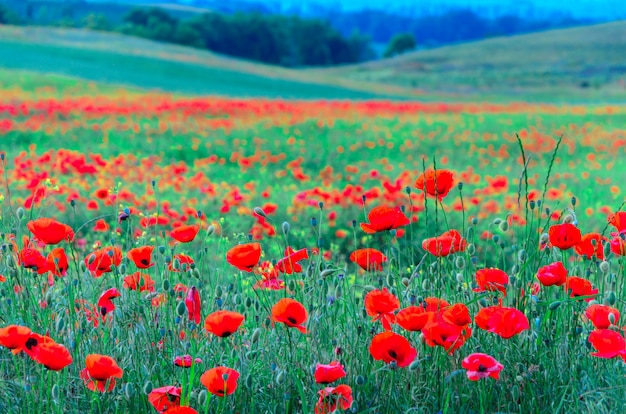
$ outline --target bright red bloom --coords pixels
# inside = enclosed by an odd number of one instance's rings
[[[444,320],[449,323],[459,326],[465,326],[469,325],[472,321],[469,311],[466,305],[461,303],[458,303],[448,307],[440,312]]]
[[[475,381],[484,378],[490,377],[495,379],[499,379],[500,371],[502,371],[504,367],[494,358],[486,354],[480,353],[473,353],[462,360],[462,367],[465,368],[468,379]]]
[[[254,269],[254,273],[261,276],[261,280],[260,280],[252,287],[255,289],[280,290],[284,289],[285,285],[284,281],[278,278],[279,272],[277,268],[273,266],[271,262],[265,261],[258,266]]]
[[[39,274],[43,274],[49,272],[49,264],[47,258],[42,255],[38,250],[29,248],[25,248],[20,250],[18,259],[21,265],[25,268],[29,269],[33,269]]]
[[[255,266],[257,266],[261,256],[261,247],[259,243],[249,243],[247,244],[237,245],[229,250],[226,255],[227,262],[240,270],[247,272],[251,272]]]
[[[626,240],[621,236],[625,233],[621,233],[623,234],[617,235],[611,239],[610,244],[610,250],[615,254],[621,256],[626,256]]]
[[[132,290],[138,290],[141,292],[146,291],[151,292],[155,292],[155,283],[150,275],[138,272],[134,272],[124,278],[123,287]]]
[[[435,314],[422,329],[426,345],[433,347],[436,346],[442,346],[447,352],[451,353],[464,345],[466,341],[471,335],[472,330],[466,325],[456,325],[445,320],[441,312]]]
[[[188,312],[189,320],[194,322],[196,324],[200,324],[201,320],[201,301],[199,293],[196,287],[194,286],[187,290],[187,295],[185,301],[186,306]]]
[[[585,315],[592,323],[596,329],[606,329],[613,325],[617,325],[620,317],[620,312],[615,308],[608,306],[599,304],[589,305],[585,311]],[[609,320],[609,314],[612,314],[614,318],[613,323]]]
[[[180,398],[182,390],[180,387],[170,386],[165,386],[159,388],[153,389],[148,395],[148,400],[151,405],[160,413],[173,407],[178,407],[180,404]]]
[[[29,339],[31,333],[32,333],[31,329],[23,326],[14,325],[10,325],[0,329],[0,345],[5,347],[12,351],[13,354],[16,354],[22,351],[25,346],[26,341]]]
[[[395,362],[398,367],[405,367],[411,364],[417,355],[416,349],[412,347],[407,339],[399,335],[392,332],[384,332],[374,336],[370,345],[369,351],[373,358],[377,360],[382,360],[387,363]]]
[[[47,261],[48,262],[47,269],[55,275],[59,277],[65,276],[69,266],[68,258],[63,248],[55,248],[48,254]]]
[[[522,312],[517,309],[498,306],[492,306],[480,310],[476,315],[474,321],[478,327],[498,335],[505,339],[508,339],[530,328],[528,319]]]
[[[141,269],[145,269],[154,266],[154,264],[152,261],[152,253],[154,249],[154,246],[144,246],[131,249],[127,252],[127,257],[135,264],[137,268]]]
[[[198,411],[190,407],[186,406],[177,406],[169,408],[165,411],[164,411],[160,414],[198,414]]]
[[[174,365],[184,368],[189,368],[194,364],[198,363],[202,363],[202,359],[198,358],[194,358],[190,355],[185,355],[183,356],[178,356],[174,358]]]
[[[394,312],[399,309],[400,303],[398,299],[385,288],[382,290],[374,290],[369,292],[364,299],[364,305],[368,315],[372,317],[374,322],[381,320],[384,329],[388,331],[391,330],[391,324],[395,322]]]
[[[618,233],[621,233],[626,232],[626,211],[622,211],[614,214],[611,214],[608,218],[608,222],[616,228]]]
[[[85,385],[92,391],[96,391],[103,392],[112,391],[116,383],[115,378],[122,379],[123,371],[111,357],[97,354],[91,354],[86,357],[86,368],[81,371],[80,376],[84,381]],[[106,386],[108,382],[108,389]]]
[[[116,288],[110,288],[103,293],[100,297],[97,303],[98,308],[103,316],[111,312],[115,309],[115,306],[111,300],[122,295]]]
[[[592,256],[596,256],[600,260],[604,260],[604,250],[602,242],[608,240],[607,238],[598,233],[590,233],[583,235],[580,242],[573,247],[578,255],[584,256],[588,259],[591,259]]]
[[[64,240],[71,242],[74,236],[74,233],[71,227],[67,225],[50,218],[40,218],[29,222],[28,222],[27,226],[31,233],[40,241],[45,244],[54,245],[59,243]]]
[[[92,230],[96,232],[107,232],[111,229],[107,222],[103,219],[98,219],[100,220],[97,220]]]
[[[566,292],[569,292],[570,297],[589,296],[596,296],[599,292],[597,288],[594,288],[590,281],[579,277],[572,276],[567,278],[565,285],[564,285]],[[585,299],[586,302],[590,302],[594,298],[590,297]]]
[[[409,225],[410,223],[409,219],[407,218],[399,207],[392,208],[383,206],[379,206],[374,208],[369,212],[368,217],[369,223],[361,223],[360,226],[365,233],[371,234],[379,232],[386,231]]]
[[[422,306],[410,306],[403,309],[396,315],[396,322],[404,329],[410,331],[421,331],[428,322],[428,321],[434,317],[434,312],[426,312]]]
[[[179,242],[184,243],[190,242],[194,240],[200,228],[200,225],[183,225],[173,229],[170,233],[170,236]]]
[[[457,230],[450,230],[436,237],[423,240],[422,244],[422,248],[431,254],[437,257],[445,257],[453,253],[460,252],[464,252],[467,244],[465,240]]]
[[[476,281],[478,286],[472,290],[476,292],[493,291],[501,291],[505,297],[506,295],[506,287],[509,282],[509,277],[507,273],[499,269],[491,268],[476,270]]]
[[[233,394],[237,388],[237,381],[240,375],[236,370],[222,366],[218,366],[207,371],[201,376],[200,381],[207,389],[210,393],[219,397],[222,397]]]
[[[607,329],[597,329],[590,333],[588,340],[597,351],[590,354],[600,358],[614,358],[618,356],[622,358],[626,363],[626,342],[623,336],[618,332]]]
[[[309,258],[307,249],[301,249],[295,252],[291,247],[287,247],[284,252],[285,257],[279,260],[276,264],[276,269],[281,272],[286,274],[299,273],[302,271],[302,266],[298,262]]]
[[[278,301],[272,308],[272,317],[275,322],[283,323],[289,327],[294,327],[303,333],[307,333],[306,329],[304,325],[308,317],[308,313],[303,305],[299,302],[290,298],[285,298]]]
[[[337,380],[346,376],[346,373],[343,365],[341,365],[339,361],[332,361],[331,363],[326,365],[317,363],[314,375],[316,383],[324,384],[328,384],[337,381]]]
[[[347,410],[351,407],[353,400],[351,387],[347,385],[343,384],[336,387],[327,387],[319,391],[319,399],[315,406],[314,411],[315,414],[329,414],[336,411],[339,407],[343,410]]]
[[[140,226],[146,228],[158,225],[164,226],[170,223],[170,219],[164,216],[160,216],[158,217],[143,217],[140,221]]]
[[[382,263],[387,262],[387,257],[381,252],[375,249],[371,248],[366,248],[364,249],[359,249],[352,252],[349,258],[350,260],[358,265],[363,269],[372,271],[375,270],[382,271],[383,268]]]
[[[245,318],[241,313],[224,310],[219,310],[207,316],[204,322],[205,329],[219,337],[227,337],[235,333],[239,329]]]
[[[95,251],[86,257],[84,261],[87,267],[94,277],[98,278],[102,276],[102,274],[110,272],[113,270],[113,266],[120,266],[122,258],[122,253],[120,249],[116,247],[107,247],[102,249]]]
[[[454,185],[454,176],[452,172],[448,170],[443,169],[439,170],[429,170],[419,176],[415,183],[416,188],[425,191],[429,196],[438,197],[440,201],[447,195]]]
[[[194,260],[190,257],[184,254],[178,254],[173,257],[171,262],[169,263],[168,268],[171,271],[175,272],[179,272],[181,270],[179,269],[187,270],[185,269],[193,264],[194,264]],[[174,261],[177,261],[180,267],[175,269],[174,265]]]
[[[581,232],[577,227],[570,223],[564,223],[551,226],[548,232],[549,236],[549,240],[552,245],[562,250],[566,250],[578,244],[581,240]]]
[[[68,350],[62,345],[58,344],[48,337],[31,333],[24,345],[23,351],[30,356],[35,361],[50,370],[59,371],[72,363],[73,359]]]
[[[537,278],[543,286],[553,286],[551,285],[561,286],[566,283],[568,272],[561,262],[555,262],[538,269]]]

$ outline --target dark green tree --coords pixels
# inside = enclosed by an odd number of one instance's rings
[[[387,58],[401,54],[416,49],[416,43],[415,39],[413,35],[409,33],[402,33],[394,36],[390,41],[385,51],[383,56]]]

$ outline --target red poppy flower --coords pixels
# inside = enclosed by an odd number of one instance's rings
[[[465,325],[457,325],[449,322],[444,319],[441,313],[436,313],[422,329],[426,345],[433,347],[436,346],[442,346],[447,352],[451,353],[463,346],[467,340],[471,335],[472,330]]]
[[[287,274],[298,273],[302,272],[302,266],[298,262],[309,258],[307,249],[301,249],[295,252],[291,247],[287,247],[284,252],[285,257],[279,260],[276,264],[276,269],[281,272]]]
[[[122,294],[115,288],[110,288],[103,293],[100,297],[97,303],[98,308],[103,316],[111,312],[115,309],[115,306],[111,300],[118,297]]]
[[[29,269],[33,269],[39,274],[43,274],[49,272],[49,264],[47,258],[42,255],[38,250],[29,248],[25,248],[20,250],[18,259],[21,265],[25,268]]]
[[[452,188],[454,183],[454,176],[452,172],[448,170],[443,169],[439,170],[429,170],[419,176],[414,185],[419,189],[426,192],[429,196],[438,197],[440,201],[447,195]]]
[[[314,414],[329,414],[336,411],[339,407],[343,410],[348,410],[353,403],[352,390],[350,386],[343,384],[336,387],[327,387],[319,391],[318,393],[320,397],[314,408]]]
[[[391,330],[391,324],[395,322],[394,312],[399,309],[400,303],[398,299],[385,288],[382,290],[374,290],[369,292],[364,299],[364,304],[368,315],[372,317],[374,322],[381,320],[384,329],[388,331]]]
[[[227,337],[236,332],[244,321],[244,315],[239,313],[225,310],[219,310],[207,316],[204,323],[206,330],[220,337]]]
[[[132,290],[138,290],[141,292],[146,291],[151,292],[155,292],[155,283],[150,275],[138,272],[134,272],[124,278],[123,287]]]
[[[154,263],[152,263],[152,253],[154,249],[154,246],[144,246],[131,249],[127,252],[127,257],[135,264],[137,268],[141,269],[145,269],[154,266]]]
[[[179,242],[184,243],[190,242],[194,240],[200,228],[200,225],[183,225],[175,228],[170,232],[170,236]]]
[[[618,212],[614,214],[611,214],[608,218],[608,222],[616,228],[618,233],[626,232],[626,211],[621,211],[623,212]]]
[[[592,323],[596,329],[606,329],[613,325],[617,325],[620,317],[620,312],[615,308],[605,305],[596,304],[588,306],[585,311],[585,315]],[[609,315],[613,314],[614,319],[612,324],[609,319]]]
[[[528,318],[520,311],[514,308],[510,308],[498,306],[492,306],[480,310],[476,315],[474,321],[479,328],[497,334],[506,340],[530,328]]]
[[[193,264],[194,264],[194,260],[190,257],[184,254],[178,254],[173,257],[172,261],[168,264],[168,269],[173,272],[179,272],[181,268],[182,269],[185,270]],[[174,261],[175,261],[179,264],[179,268],[175,268],[174,265]]]
[[[122,379],[123,371],[111,357],[97,354],[91,354],[86,357],[86,368],[81,371],[80,376],[83,380],[86,386],[92,391],[106,392],[114,389],[116,382],[115,378]],[[108,382],[108,389],[106,386]]]
[[[622,238],[622,234],[618,235],[617,235],[611,239],[610,244],[610,250],[615,254],[621,256],[626,256],[626,239]]]
[[[437,237],[425,239],[422,243],[422,248],[431,254],[437,257],[445,257],[453,253],[460,252],[464,252],[467,244],[465,240],[457,230],[450,230]]]
[[[371,234],[379,232],[386,231],[409,225],[410,223],[409,219],[407,218],[399,207],[392,208],[383,206],[374,207],[369,213],[368,218],[369,223],[360,223],[362,230],[366,233]]]
[[[565,291],[569,293],[570,297],[589,296],[596,296],[599,292],[597,288],[594,288],[590,281],[579,277],[571,276],[566,279],[565,287]],[[586,302],[590,302],[594,298],[590,297],[585,299]]]
[[[561,262],[555,262],[538,269],[537,278],[543,286],[553,286],[551,285],[561,286],[566,283],[568,272]]]
[[[24,346],[23,350],[36,362],[53,371],[59,371],[72,363],[73,359],[68,350],[62,345],[58,344],[48,337],[43,336],[31,333]]]
[[[31,333],[31,329],[23,326],[14,325],[10,325],[0,329],[0,345],[5,347],[12,351],[13,354],[16,354],[22,351],[25,346],[26,341],[28,340]]]
[[[590,333],[588,339],[597,352],[592,352],[591,355],[601,358],[614,358],[618,356],[622,358],[626,363],[626,342],[623,336],[618,332],[607,329],[597,329]]]
[[[434,312],[426,312],[422,306],[410,306],[406,308],[401,310],[396,316],[396,322],[404,329],[410,331],[421,331],[428,322],[434,316]]]
[[[105,273],[111,272],[113,270],[113,266],[120,266],[122,258],[122,254],[119,248],[115,247],[108,247],[95,251],[86,257],[84,261],[87,267],[94,277],[99,278]]]
[[[407,339],[399,335],[392,332],[384,332],[374,336],[370,345],[369,350],[370,353],[375,360],[382,360],[387,363],[395,362],[398,367],[405,367],[411,364],[417,355],[416,349],[412,347]]]
[[[251,272],[258,263],[261,255],[261,247],[259,243],[249,243],[247,244],[237,245],[229,250],[226,255],[227,262],[242,271]]]
[[[490,377],[495,379],[499,379],[500,372],[505,367],[494,358],[486,354],[480,353],[473,353],[462,360],[462,367],[465,368],[468,379],[475,381],[484,378]]]
[[[441,312],[442,318],[447,322],[459,326],[465,326],[469,325],[472,321],[469,311],[466,305],[461,303],[458,303],[448,307]]]
[[[164,216],[160,216],[158,217],[143,217],[140,221],[140,226],[145,228],[152,227],[157,225],[164,226],[170,223],[170,219]]]
[[[339,361],[332,361],[331,363],[326,365],[322,364],[316,364],[314,375],[316,383],[324,384],[328,384],[337,381],[337,380],[346,376],[346,373],[343,365],[341,365]]]
[[[222,397],[233,394],[237,388],[237,381],[240,375],[236,370],[222,366],[218,366],[207,371],[201,376],[200,381],[207,389],[210,393],[219,397]]]
[[[575,252],[579,255],[586,257],[587,259],[591,259],[592,256],[596,256],[600,260],[604,260],[604,250],[602,242],[609,239],[598,233],[590,233],[583,236],[582,237],[580,242],[574,246]]]
[[[198,414],[198,411],[190,407],[186,406],[177,406],[169,408],[165,411],[162,412],[162,414]]]
[[[63,248],[55,248],[48,254],[47,261],[48,262],[47,269],[55,275],[59,277],[65,276],[69,266],[68,258]]]
[[[92,230],[96,232],[108,232],[110,229],[110,227],[104,219],[101,219],[97,220]]]
[[[478,286],[472,290],[476,292],[493,291],[501,291],[505,297],[506,295],[506,287],[509,282],[509,277],[506,272],[499,269],[491,268],[481,269],[476,271],[476,281]]]
[[[445,300],[440,298],[432,297],[426,297],[421,305],[426,307],[424,309],[429,312],[436,312],[444,310],[451,305]]]
[[[170,386],[165,386],[159,388],[153,389],[148,395],[148,400],[151,405],[160,413],[173,407],[178,407],[180,404],[180,399],[182,390],[180,387]]]
[[[562,250],[566,250],[578,244],[581,240],[581,232],[577,227],[570,223],[559,224],[551,226],[548,232],[549,236],[549,240],[552,245]]]
[[[50,218],[40,218],[29,222],[28,222],[27,226],[31,233],[40,241],[45,244],[54,245],[59,243],[64,240],[71,242],[74,236],[74,233],[71,227],[67,225]]]
[[[303,333],[307,333],[306,328],[303,326],[308,317],[308,313],[303,305],[299,302],[290,298],[285,298],[278,301],[272,308],[272,317],[275,322],[283,323],[287,326],[296,328]]]
[[[189,368],[193,365],[197,363],[202,363],[202,359],[198,358],[194,358],[190,355],[185,355],[183,356],[178,356],[174,358],[174,365],[184,368]]]
[[[375,270],[382,271],[383,268],[382,263],[387,262],[387,257],[381,252],[375,249],[371,248],[367,248],[363,249],[359,249],[352,252],[349,259],[353,262],[360,266],[364,270],[368,270],[373,271]]]
[[[185,301],[186,306],[188,312],[189,320],[194,322],[196,324],[200,324],[201,320],[201,301],[199,293],[196,287],[194,286],[187,290],[187,295]]]

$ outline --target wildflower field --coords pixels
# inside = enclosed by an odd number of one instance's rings
[[[626,409],[626,329],[619,313],[625,309],[626,195],[626,106],[582,105],[312,101],[176,97],[154,93],[12,88],[0,91],[1,194],[0,329],[0,413],[333,413],[621,412]]]

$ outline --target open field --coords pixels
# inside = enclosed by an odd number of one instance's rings
[[[187,405],[202,413],[328,413],[336,409],[353,413],[458,412],[622,412],[625,407],[626,370],[623,320],[618,315],[625,310],[626,247],[618,232],[626,232],[626,215],[610,215],[624,208],[626,167],[626,108],[622,105],[581,105],[314,101],[189,97],[133,89],[128,92],[56,75],[42,80],[29,70],[0,72],[1,207],[0,328],[18,324],[35,332],[0,329],[0,352],[0,412],[23,411],[61,413],[177,412],[165,406]],[[433,168],[452,172],[451,183],[443,176],[421,189],[416,185],[422,172]],[[52,217],[71,227],[38,229],[35,219]],[[34,61],[42,46],[30,45],[26,49]],[[547,272],[545,265],[562,262],[562,271]],[[441,201],[427,194],[442,185]],[[334,360],[344,367],[317,368]],[[226,319],[217,310],[237,312]],[[221,365],[237,371],[211,371]],[[71,47],[72,59],[84,52]],[[399,208],[381,214],[379,207]],[[576,229],[586,236],[576,241]],[[487,353],[497,362],[476,355]]]

